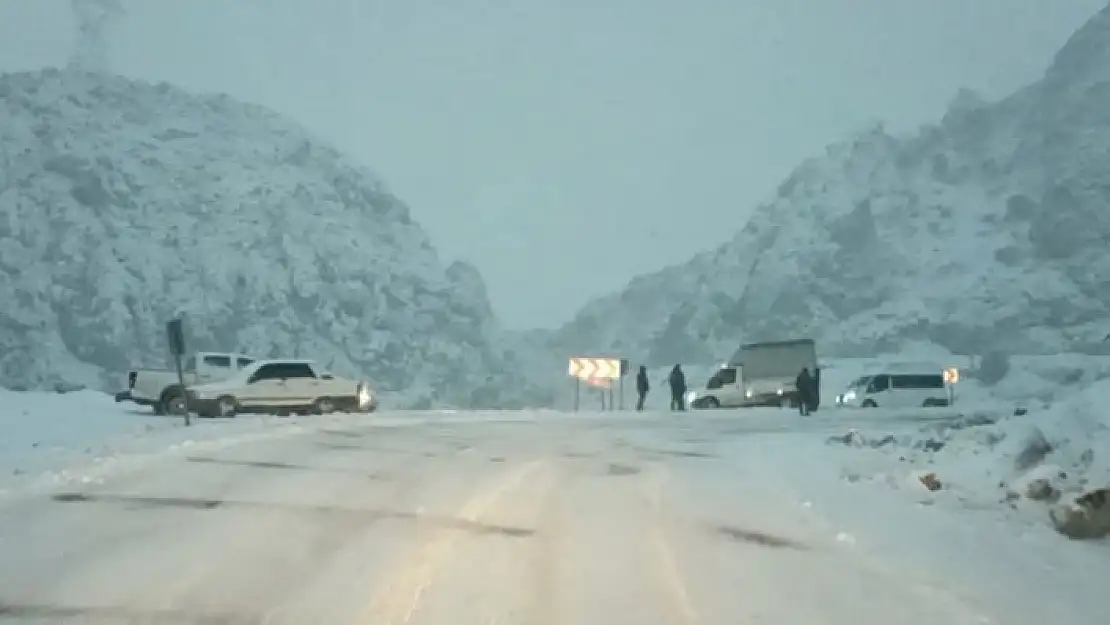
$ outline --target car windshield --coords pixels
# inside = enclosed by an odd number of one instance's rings
[[[856,379],[847,386],[848,389],[853,389],[862,387],[866,385],[872,376],[863,376]]]

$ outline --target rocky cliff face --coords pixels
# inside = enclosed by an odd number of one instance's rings
[[[220,95],[193,95],[171,86],[83,72],[51,70],[0,76],[0,271],[0,377],[8,386],[38,386],[63,381],[95,385],[118,384],[116,376],[135,365],[165,365],[164,321],[184,313],[196,349],[236,349],[258,355],[312,357],[339,373],[367,375],[384,390],[399,392],[420,404],[489,405],[517,403],[525,386],[499,336],[479,273],[462,262],[446,268],[407,208],[372,175],[276,113]]]
[[[611,350],[654,363],[715,360],[729,355],[738,342],[807,335],[820,339],[823,351],[850,356],[899,349],[912,342],[930,342],[960,353],[992,351],[1026,352],[1103,350],[1110,325],[1110,64],[1110,6],[1075,33],[1040,81],[1001,101],[989,103],[964,90],[941,121],[909,137],[894,137],[877,127],[827,148],[826,153],[801,164],[730,242],[680,265],[634,279],[623,291],[591,303],[550,339],[560,352]]]

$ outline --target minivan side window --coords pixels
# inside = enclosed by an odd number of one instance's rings
[[[868,387],[867,392],[872,393],[884,391],[890,389],[890,375],[878,375],[873,377]]]
[[[915,375],[897,375],[893,376],[893,388],[900,389],[944,389],[944,383],[942,374],[917,374]]]
[[[241,369],[247,367],[255,361],[253,359],[244,357],[239,357],[237,360],[237,366]]]

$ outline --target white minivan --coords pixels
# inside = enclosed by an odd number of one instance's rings
[[[843,407],[870,408],[880,407],[899,408],[928,407],[946,407],[954,402],[953,388],[946,380],[945,372],[938,368],[935,372],[921,369],[909,370],[898,368],[863,376],[851,382],[845,392],[836,397],[836,405]]]

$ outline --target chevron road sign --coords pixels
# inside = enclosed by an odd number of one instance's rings
[[[592,357],[578,357],[569,359],[568,374],[572,377],[582,380],[600,379],[605,380],[617,380],[627,371],[627,365],[622,365],[622,359],[618,358]]]

